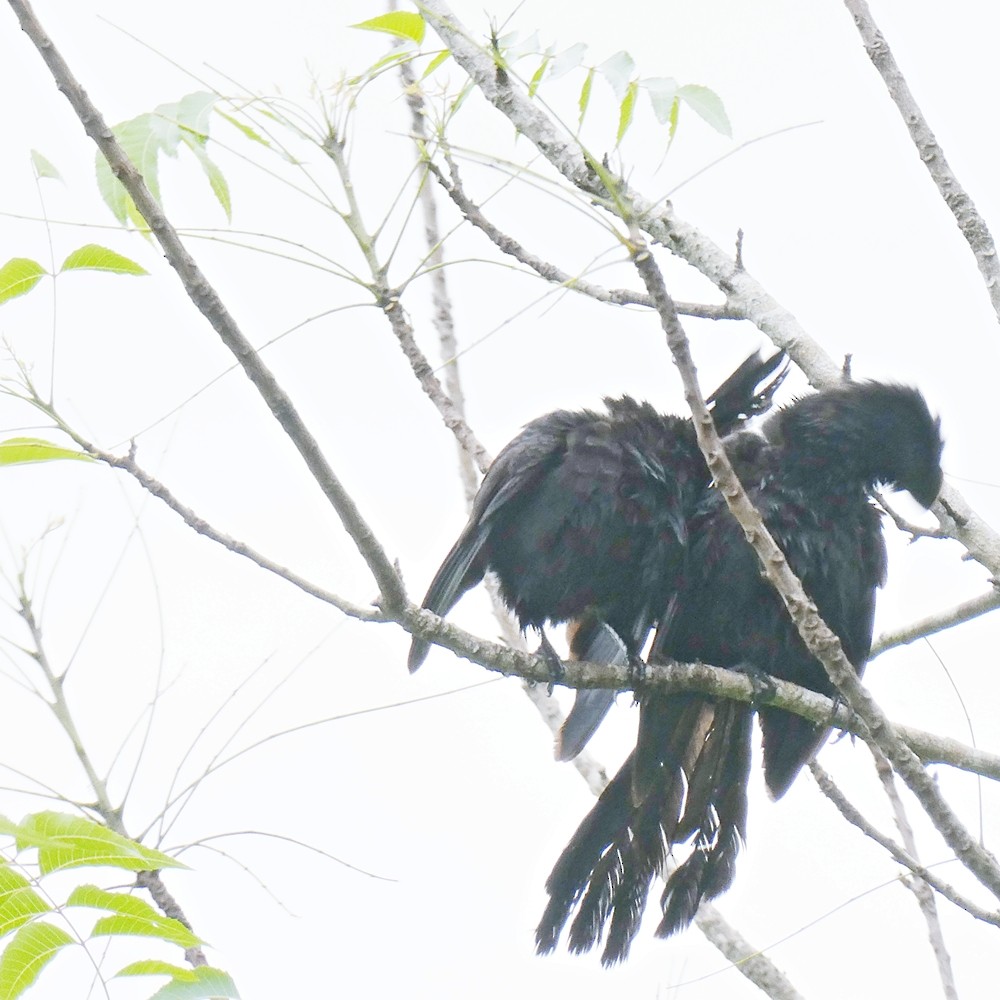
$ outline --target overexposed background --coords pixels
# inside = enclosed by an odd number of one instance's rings
[[[246,833],[182,854],[193,870],[166,879],[217,963],[234,976],[246,1000],[284,996],[618,996],[724,998],[758,995],[695,931],[665,943],[642,932],[626,965],[603,972],[595,956],[535,958],[532,939],[550,866],[592,800],[574,769],[552,762],[550,737],[514,680],[500,681],[440,650],[410,679],[402,631],[352,622],[190,532],[175,516],[111,471],[75,464],[3,469],[0,508],[5,574],[16,573],[22,552],[59,521],[28,561],[53,662],[72,665],[69,692],[85,742],[121,798],[139,760],[125,815],[127,827],[168,849],[221,834],[258,830],[310,846],[383,878],[376,880],[290,841]],[[745,265],[836,358],[851,352],[855,374],[917,383],[943,418],[946,474],[986,519],[1000,525],[994,406],[1000,350],[996,319],[966,244],[936,193],[842,5],[722,0],[558,6],[529,0],[513,13],[507,30],[538,31],[543,45],[589,43],[591,63],[627,48],[643,74],[708,85],[723,98],[734,128],[733,142],[686,114],[672,152],[644,107],[621,151],[631,182],[649,196],[671,194],[678,213],[727,248],[743,228]],[[59,410],[100,445],[122,449],[137,434],[138,459],[211,523],[360,604],[375,597],[375,584],[246,378],[234,371],[185,403],[232,363],[153,245],[120,231],[95,192],[92,146],[10,12],[0,17],[0,82],[7,97],[0,160],[0,257],[50,257],[28,153],[38,148],[65,177],[43,185],[56,261],[82,242],[102,242],[144,263],[151,278],[60,277],[54,322],[49,287],[0,310],[0,333],[47,387],[54,328]],[[188,244],[251,340],[259,346],[298,326],[265,354],[418,597],[465,520],[452,443],[367,294],[330,274],[235,246],[195,164],[163,165],[164,205],[176,224],[201,231]],[[721,910],[811,998],[940,995],[922,921],[892,862],[841,820],[805,774],[779,804],[770,804],[754,774],[748,844]],[[378,59],[388,40],[346,27],[383,11],[379,2],[297,0],[235,12],[231,4],[38,0],[35,11],[107,120],[116,123],[202,87],[190,74],[231,95],[253,91],[303,104]],[[596,306],[493,263],[484,238],[462,230],[446,244],[459,337],[471,424],[493,454],[533,415],[626,392],[679,412],[684,403],[655,316]],[[952,165],[988,223],[1000,218],[994,114],[1000,14],[972,1],[940,4],[875,2],[872,9]],[[866,676],[892,717],[970,742],[958,689],[983,747],[998,746],[997,620],[988,618],[878,659]],[[306,243],[360,274],[364,264],[339,219],[222,149],[215,153],[233,187],[233,229]],[[408,113],[391,75],[365,92],[350,135],[353,175],[370,227],[389,209],[412,165]],[[880,600],[877,633],[986,590],[986,575],[949,543],[909,544],[890,528],[891,581]],[[516,181],[488,205],[492,218],[532,249],[573,273],[622,257],[594,221]],[[85,779],[46,708],[12,680],[1,685],[0,761],[86,801]],[[996,932],[941,904],[962,996],[986,996],[993,985]],[[688,322],[704,388],[712,388],[761,338],[749,325]],[[822,762],[884,830],[891,824],[864,747],[845,739],[823,751]],[[525,160],[531,150],[474,94],[455,123],[465,146]],[[251,750],[205,779],[168,828],[155,821],[166,802],[210,764],[274,733],[330,718]],[[82,956],[64,956],[43,974],[32,996],[84,996],[90,972]],[[593,746],[611,769],[626,752],[634,716],[625,696]],[[515,5],[453,0],[453,10],[484,41]],[[941,769],[941,783],[972,830],[980,830],[979,783]],[[586,138],[596,150],[613,146],[616,113],[599,92]],[[436,358],[426,280],[405,300],[425,349]],[[667,272],[676,298],[719,300],[716,290],[679,263]],[[484,595],[471,595],[453,615],[470,629],[496,634]],[[553,83],[542,95],[571,120],[579,78]],[[1000,827],[1000,798],[985,784],[980,814],[987,847]],[[467,167],[469,192],[483,198],[504,182],[502,170]],[[423,253],[417,226],[401,245],[395,280],[403,279]],[[42,806],[36,797],[0,793],[0,812],[16,817]],[[935,835],[920,829],[925,863],[950,857]],[[638,284],[620,263],[594,273],[604,284]],[[9,434],[21,432],[26,412],[3,403],[0,418]],[[312,170],[342,204],[333,172],[314,152]],[[952,862],[939,871],[983,898]],[[243,153],[237,134],[217,122],[213,134]],[[114,983],[111,996],[145,996],[134,984]],[[13,616],[0,634],[24,643]],[[453,65],[438,72],[457,88],[462,73]],[[156,702],[153,728],[133,725]]]

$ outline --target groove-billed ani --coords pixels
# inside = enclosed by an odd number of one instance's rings
[[[650,405],[624,397],[604,400],[608,413],[555,411],[534,420],[502,450],[490,468],[475,499],[469,521],[431,583],[422,606],[443,616],[488,570],[497,574],[502,598],[524,629],[569,621],[570,654],[577,659],[620,663],[638,656],[655,621],[678,583],[690,515],[704,494],[710,478],[690,419],[657,413]],[[766,411],[787,370],[783,351],[766,359],[751,354],[708,399],[719,433],[732,432],[754,414]],[[558,755],[565,760],[579,752],[611,704],[614,692],[581,691],[559,740]],[[411,672],[421,666],[430,645],[425,639],[413,638],[408,662]]]
[[[658,936],[667,936],[689,925],[701,900],[716,897],[731,885],[739,844],[745,837],[753,707],[694,693],[645,694],[641,698],[637,745],[565,848],[546,884],[550,900],[536,933],[538,951],[550,951],[572,913],[568,942],[572,951],[586,951],[605,938],[602,960],[607,965],[625,957],[640,920],[652,878],[660,873],[671,847],[692,841],[690,854],[666,880]],[[942,486],[940,422],[931,417],[923,397],[912,388],[869,382],[850,383],[807,396],[767,417],[758,432],[742,430],[725,441],[726,449],[752,502],[859,674],[870,652],[876,589],[884,582],[887,558],[878,512],[868,498],[877,483],[906,490],[928,508]],[[776,592],[762,575],[757,558],[717,490],[704,489],[688,524],[683,568],[668,604],[654,613],[660,620],[650,655],[651,663],[667,657],[775,676],[828,695],[836,694],[823,667],[807,650]],[[773,799],[781,796],[830,731],[777,708],[759,708],[765,781]]]

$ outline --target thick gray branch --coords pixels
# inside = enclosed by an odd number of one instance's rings
[[[972,200],[960,183],[949,165],[937,140],[907,84],[882,33],[874,22],[866,0],[845,0],[845,5],[853,18],[871,62],[879,73],[907,128],[921,160],[927,169],[942,198],[954,216],[960,230],[971,248],[984,281],[994,309],[1000,318],[1000,264],[992,235]]]

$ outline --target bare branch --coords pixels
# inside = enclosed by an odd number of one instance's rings
[[[317,585],[259,552],[247,544],[220,531],[185,505],[162,483],[137,464],[134,444],[126,456],[118,456],[101,448],[81,435],[71,427],[47,404],[38,396],[32,385],[28,382],[28,395],[22,398],[50,416],[64,433],[68,436],[84,451],[102,463],[125,472],[137,481],[140,486],[179,515],[190,528],[234,553],[250,560],[260,567],[285,580],[304,592],[336,608],[345,614],[363,621],[384,622],[391,620],[377,607],[357,605]]]
[[[995,587],[986,593],[963,602],[955,606],[928,616],[891,632],[884,633],[873,642],[869,659],[873,659],[889,649],[909,643],[979,617],[1000,607],[1000,589]]]
[[[147,889],[155,902],[165,916],[178,920],[182,924],[189,930],[193,930],[184,912],[173,896],[166,887],[158,871],[145,871],[137,873],[135,881],[136,885]],[[207,965],[207,959],[199,945],[185,948],[185,960],[194,967]]]
[[[898,66],[882,33],[874,22],[866,0],[843,0],[853,18],[869,57],[881,77],[908,130],[921,160],[929,172],[942,198],[954,216],[959,229],[972,250],[994,309],[1000,319],[1000,264],[992,235],[972,200],[957,179]]]
[[[447,396],[462,424],[466,423],[465,397],[457,363],[458,347],[455,333],[453,307],[444,266],[445,261],[438,217],[437,200],[425,174],[420,184],[420,201],[424,216],[425,240],[429,248],[430,276],[434,309],[433,323],[437,332],[442,357],[445,362],[444,375]],[[484,474],[492,460],[483,446],[469,450],[474,439],[470,430],[467,441],[456,434],[460,476],[467,504],[470,508],[478,487],[479,477],[476,473]],[[411,116],[412,130],[417,139],[418,150],[426,141],[426,109],[410,62],[404,59],[400,64],[400,74]],[[390,2],[390,9],[396,9],[396,2]],[[442,415],[447,422],[447,416],[443,410]],[[405,343],[397,332],[400,343]]]
[[[645,669],[643,687],[665,692],[696,691],[717,697],[782,708],[817,723],[857,734],[865,740],[868,730],[864,722],[847,707],[813,691],[776,678],[770,678],[767,691],[756,690],[750,678],[743,674],[704,664],[650,664]],[[563,674],[558,679],[552,676],[550,665],[545,658],[481,639],[426,610],[412,607],[401,623],[414,632],[489,670],[538,684],[558,683],[570,688],[600,688],[610,690],[628,690],[633,682],[628,667],[569,660],[563,663]],[[925,764],[942,763],[1000,781],[1000,756],[963,744],[956,740],[898,724],[895,731]]]
[[[515,239],[500,230],[485,216],[480,207],[467,196],[462,185],[457,165],[449,155],[445,154],[449,169],[450,178],[446,178],[439,167],[429,160],[427,167],[470,224],[482,231],[501,252],[514,258],[534,271],[545,280],[603,303],[622,305],[632,304],[652,308],[652,302],[647,294],[629,289],[611,289],[591,283],[570,274],[531,253]],[[678,302],[675,307],[680,314],[712,319],[744,319],[743,315],[728,304],[719,305]]]
[[[960,894],[949,884],[939,879],[902,847],[870,824],[833,781],[831,776],[814,760],[809,767],[821,791],[836,807],[847,821],[856,827],[866,836],[881,846],[897,861],[943,896],[978,920],[1000,927],[1000,912],[986,910]]]
[[[715,906],[704,899],[698,909],[694,919],[695,924],[721,953],[732,963],[735,969],[773,1000],[802,1000],[802,996],[777,966],[757,948],[745,939],[723,918]]]
[[[341,138],[331,134],[323,143],[323,149],[332,161],[348,194],[350,210],[343,218],[369,262],[372,278],[369,287],[390,325],[422,388],[441,414],[446,425],[455,435],[462,449],[472,456],[481,470],[485,471],[490,461],[487,451],[475,436],[459,410],[438,379],[426,357],[417,344],[412,327],[401,304],[399,291],[389,285],[386,279],[386,268],[374,258],[374,239],[364,226],[358,205],[354,200],[353,188]]]
[[[914,893],[927,924],[929,937],[938,967],[946,1000],[959,1000],[949,954],[945,942],[935,899],[930,882],[921,874],[913,879],[904,880],[904,884]],[[897,828],[902,838],[904,847],[909,856],[918,861],[919,857],[914,834],[897,788],[892,767],[881,753],[873,751],[876,769],[892,807]],[[1000,921],[1000,913],[995,918]]]

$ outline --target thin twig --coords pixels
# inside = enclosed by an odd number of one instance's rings
[[[1000,927],[1000,911],[986,910],[960,894],[949,884],[943,881],[923,866],[901,846],[874,827],[849,800],[821,765],[814,761],[808,766],[821,791],[836,807],[847,821],[856,827],[867,837],[885,849],[894,859],[932,887],[936,891],[975,918]]]
[[[988,592],[947,609],[934,613],[900,628],[882,634],[873,642],[869,660],[892,648],[907,644],[960,624],[977,618],[1000,607],[1000,588],[994,586]]]
[[[935,899],[931,884],[925,876],[917,874],[915,878],[904,880],[904,884],[913,892],[928,928],[928,934],[938,967],[946,1000],[959,1000],[953,972],[950,955],[946,946]],[[891,804],[896,824],[908,855],[919,863],[919,857],[914,833],[909,821],[895,781],[893,770],[887,759],[880,752],[872,750],[876,769]]]
[[[636,305],[653,308],[649,295],[637,290],[618,288],[606,288],[569,274],[527,250],[521,243],[502,231],[487,218],[480,207],[467,196],[462,185],[457,165],[449,154],[445,152],[450,177],[446,178],[439,167],[429,160],[427,167],[470,224],[482,231],[501,252],[516,259],[547,281],[603,303],[618,305]],[[720,320],[745,318],[741,312],[727,303],[719,305],[684,302],[676,302],[677,313],[694,317]]]
[[[245,543],[226,534],[212,525],[178,499],[169,488],[141,467],[135,460],[134,447],[124,456],[118,456],[101,448],[81,435],[64,421],[38,397],[32,386],[28,383],[28,395],[21,397],[54,419],[60,429],[85,452],[104,464],[127,473],[145,490],[175,512],[193,530],[230,551],[247,559],[310,595],[361,621],[384,622],[391,620],[379,608],[358,605],[320,587]]]
[[[425,355],[417,344],[413,329],[402,305],[399,290],[390,286],[386,278],[386,266],[374,256],[375,240],[364,224],[359,206],[355,200],[343,140],[330,134],[323,144],[323,148],[337,171],[348,198],[349,211],[342,217],[368,261],[372,279],[369,288],[387,319],[420,385],[442,415],[446,425],[454,434],[462,448],[471,455],[482,472],[490,465],[490,458],[485,448],[477,439],[453,400],[445,390]]]

